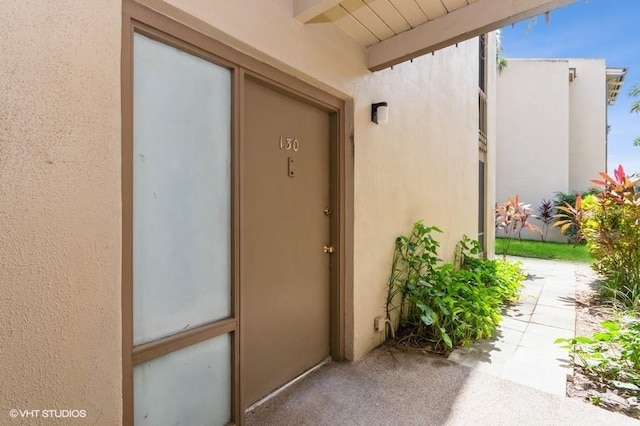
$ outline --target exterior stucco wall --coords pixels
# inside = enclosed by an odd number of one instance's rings
[[[592,187],[590,180],[598,178],[598,172],[606,171],[606,70],[605,61],[601,59],[569,59],[569,67],[576,67],[577,76],[570,85],[570,130],[569,187],[570,191],[583,191]]]
[[[0,424],[69,424],[69,419],[10,419],[8,410],[69,409],[86,410],[86,424],[118,424],[121,420],[121,321],[120,90],[121,4],[120,0],[46,2],[35,0],[3,1],[0,19],[0,293],[0,356],[2,371]]]
[[[507,67],[498,78],[498,160],[497,164],[498,182],[498,203],[518,193],[523,202],[531,204],[535,211],[543,198],[552,199],[555,192],[584,191],[591,187],[590,180],[596,178],[598,172],[606,170],[606,69],[604,59],[527,59],[523,60],[510,60]],[[567,241],[555,227],[549,230],[549,240]],[[568,80],[571,68],[575,68],[575,78]],[[538,235],[531,236],[526,232],[522,234],[538,240]],[[543,226],[538,220],[532,220],[539,226]]]
[[[489,258],[493,258],[495,253],[495,216],[493,210],[497,200],[497,142],[498,127],[497,106],[498,99],[497,94],[497,63],[492,59],[497,57],[497,49],[496,32],[488,34],[488,48],[487,57],[491,59],[487,61],[488,74],[487,72],[487,86],[486,90],[487,100],[487,147],[486,162],[487,166],[486,175],[486,204],[487,212],[485,215],[485,234],[486,246],[485,253]]]
[[[11,366],[0,392],[4,408],[33,409],[85,409],[91,424],[118,424],[121,420],[121,241],[120,158],[121,132],[120,75],[121,1],[109,0],[90,5],[74,0],[58,4],[30,1],[10,1],[3,10],[0,29],[0,97],[5,114],[0,114],[0,283],[2,287],[0,354],[4,365]],[[443,228],[441,256],[451,262],[456,242],[464,235],[477,235],[477,179],[478,150],[477,131],[477,39],[374,74],[366,70],[365,50],[332,25],[302,25],[292,19],[290,0],[229,2],[197,0],[172,0],[172,4],[145,0],[161,11],[213,37],[331,93],[353,101],[353,143],[355,162],[354,286],[350,308],[349,358],[358,358],[383,341],[383,335],[373,330],[373,319],[382,313],[395,236],[410,232],[413,222],[420,219]],[[370,103],[384,100],[390,104],[390,123],[378,126],[370,122]]]
[[[292,0],[251,0],[239,1],[181,0],[138,0],[138,2],[173,18],[238,50],[297,77],[334,95],[340,97],[353,92],[353,86],[360,77],[369,73],[366,67],[366,50],[334,24],[303,24],[293,19]]]
[[[426,224],[439,226],[445,234],[436,236],[441,243],[441,258],[451,262],[456,244],[464,234],[475,238],[477,234],[477,216],[472,206],[477,206],[478,141],[477,118],[477,39],[463,44],[398,66],[363,77],[353,92],[355,107],[355,183],[354,290],[354,358],[358,358],[382,342],[384,336],[373,332],[373,319],[383,314],[394,239],[401,234],[408,234],[415,220],[424,219]],[[383,100],[389,101],[390,121],[381,127],[370,122],[370,103]]]
[[[567,192],[569,188],[569,147],[570,127],[568,62],[564,60],[516,60],[511,59],[506,67],[497,78],[497,156],[496,167],[497,181],[496,186],[497,202],[501,203],[518,194],[522,202],[530,204],[535,212],[543,199],[551,200],[557,191]],[[555,228],[549,230],[548,240],[567,241]],[[541,227],[541,222],[531,221]],[[522,236],[529,235],[524,231]],[[538,239],[537,235],[531,237]]]

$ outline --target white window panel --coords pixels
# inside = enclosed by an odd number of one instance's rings
[[[227,424],[231,417],[231,339],[229,333],[199,343],[140,364],[134,367],[134,421],[136,425],[166,426],[181,425],[209,425],[214,426]]]
[[[134,98],[133,261],[134,341],[136,345],[227,317],[231,314],[230,245],[230,196],[231,94],[231,71],[195,56],[139,34],[134,34]]]

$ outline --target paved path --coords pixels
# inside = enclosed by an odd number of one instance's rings
[[[498,334],[493,340],[480,342],[468,349],[460,349],[453,352],[449,359],[472,368],[506,379],[561,396],[566,395],[566,376],[572,372],[569,361],[568,350],[562,349],[553,343],[558,337],[571,337],[575,335],[575,293],[577,285],[583,285],[595,276],[587,264],[513,257],[509,260],[521,262],[527,274],[518,304],[505,312]]]

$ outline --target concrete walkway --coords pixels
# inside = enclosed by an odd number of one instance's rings
[[[522,262],[527,278],[521,292],[520,303],[505,312],[497,335],[494,339],[477,343],[471,348],[455,350],[449,359],[470,367],[547,392],[562,396],[566,395],[566,378],[572,371],[569,359],[568,350],[562,349],[553,343],[558,337],[573,337],[575,333],[575,291],[579,281],[582,286],[587,281],[596,279],[595,275],[587,264],[513,257],[509,260]]]
[[[435,425],[511,426],[572,425],[638,425],[637,421],[621,414],[609,412],[586,403],[558,395],[560,383],[555,380],[568,371],[557,359],[566,359],[566,354],[558,351],[548,339],[569,335],[574,327],[570,321],[573,310],[572,290],[575,286],[575,276],[589,273],[588,266],[545,261],[525,260],[530,277],[520,305],[512,310],[502,330],[502,336],[494,342],[494,349],[487,357],[494,362],[485,362],[479,356],[473,367],[418,351],[403,351],[382,346],[355,363],[328,363],[246,415],[246,424],[263,426],[276,425]],[[544,375],[554,382],[551,394],[535,386],[545,381],[535,377]],[[554,371],[550,376],[544,372],[548,367]],[[485,365],[495,366],[495,372]]]

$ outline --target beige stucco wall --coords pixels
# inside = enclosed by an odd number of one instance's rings
[[[353,86],[358,78],[369,73],[366,68],[366,53],[364,48],[333,24],[303,24],[293,18],[292,0],[269,0],[222,1],[198,0],[138,0],[138,2],[186,24],[195,29],[279,69],[296,76],[336,96],[343,96],[353,91]]]
[[[3,364],[12,368],[4,375],[0,395],[4,417],[7,409],[85,409],[92,424],[119,424],[122,413],[121,333],[120,76],[121,1],[107,0],[90,5],[76,0],[60,3],[11,0],[3,9],[0,28],[0,96],[4,113],[0,115],[0,258],[1,310],[0,353]],[[477,176],[478,154],[477,129],[477,39],[374,74],[367,71],[365,50],[333,25],[303,25],[292,19],[291,0],[228,2],[197,0],[171,0],[173,4],[149,2],[158,9],[230,45],[344,99],[353,100],[353,144],[355,163],[354,285],[348,305],[348,358],[359,358],[383,341],[383,334],[373,331],[373,319],[382,313],[395,236],[408,232],[418,218],[443,228],[441,256],[450,262],[456,242],[464,235],[477,235]],[[386,126],[370,123],[370,103],[385,100],[390,104],[390,121]],[[488,181],[494,180],[489,167]]]
[[[501,203],[518,194],[524,203],[530,203],[535,212],[543,199],[552,199],[557,191],[567,192],[569,188],[569,142],[570,130],[568,61],[564,60],[519,60],[509,59],[507,67],[497,76],[497,133],[496,190],[497,202]],[[555,228],[549,230],[548,240],[567,241]],[[532,221],[539,226],[543,225],[537,221]]]
[[[590,180],[598,178],[598,172],[606,170],[606,74],[606,68],[604,59],[569,59],[569,67],[576,67],[577,76],[570,85],[570,134],[569,187],[570,191],[583,191],[592,187]]]
[[[2,367],[0,394],[0,424],[70,424],[66,419],[10,419],[9,410],[77,409],[87,411],[86,424],[119,424],[121,417],[121,340],[120,264],[121,260],[120,153],[120,72],[121,4],[119,0],[50,2],[35,0],[9,0],[2,3],[0,18],[0,306],[0,360]]]
[[[497,58],[497,49],[496,32],[488,34],[487,57],[492,59],[487,61],[487,87],[485,91],[487,98],[487,150],[486,159],[487,163],[486,178],[486,204],[487,212],[485,216],[485,231],[486,247],[485,252],[489,258],[493,258],[495,253],[495,219],[494,208],[496,204],[497,196],[497,135],[498,129],[497,104],[498,100],[497,93],[497,65],[493,58]]]
[[[415,220],[424,219],[426,224],[439,226],[446,234],[437,237],[441,242],[441,258],[451,261],[455,246],[464,233],[474,238],[477,234],[477,217],[473,206],[477,206],[478,143],[477,138],[477,39],[449,49],[362,78],[353,93],[355,104],[355,141],[354,332],[354,357],[358,358],[380,343],[382,335],[373,333],[373,318],[384,313],[384,303],[394,240],[400,234],[408,234]],[[389,101],[391,117],[388,125],[378,126],[370,122],[370,102],[382,100]]]

